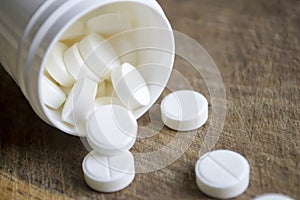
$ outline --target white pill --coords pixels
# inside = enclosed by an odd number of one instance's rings
[[[96,82],[97,82],[99,81],[99,77],[94,73],[91,70],[85,63],[82,58],[79,51],[78,44],[77,42],[76,44],[75,44],[64,52],[64,61],[67,69],[74,79],[77,80],[83,78],[89,78]]]
[[[253,199],[256,200],[293,200],[293,199],[285,195],[279,194],[266,194],[259,196]]]
[[[97,88],[97,83],[89,79],[81,79],[76,82],[76,83],[72,89],[66,101],[62,111],[62,120],[72,125],[75,125],[79,123],[83,120],[84,120],[91,107],[92,106],[96,96]]]
[[[112,155],[117,154],[123,151],[128,150],[133,146],[136,140],[137,132],[137,122],[135,118],[132,113],[123,107],[115,105],[105,105],[100,107],[88,118],[86,126],[87,140],[91,147],[96,150],[102,154],[108,155]]]
[[[90,69],[101,79],[105,79],[109,77],[112,69],[116,68],[120,66],[120,61],[119,63],[118,57],[115,51],[109,42],[104,38],[100,35],[95,33],[91,33],[79,42],[79,49],[84,60]]]
[[[91,151],[84,159],[82,165],[85,180],[88,186],[97,191],[102,192],[110,193],[111,192],[115,192],[123,189],[127,187],[134,180],[135,174],[134,158],[132,154],[128,151],[122,152],[119,154],[112,156],[108,156],[100,154],[96,151]]]
[[[205,97],[199,93],[194,91],[186,90],[180,90],[182,91],[177,91],[170,94],[166,96],[163,100],[161,104],[161,114],[163,122],[170,128],[175,130],[184,131],[188,131],[196,129],[202,126],[207,121],[208,117],[208,103]]]
[[[76,22],[69,27],[66,31],[60,38],[60,40],[64,41],[65,40],[73,40],[83,37],[85,35],[86,31],[85,23],[81,22],[82,21],[78,21]]]
[[[216,198],[223,199],[227,199],[236,197],[240,195],[248,188],[249,182],[250,168],[248,162],[244,157],[237,153],[227,150],[216,150],[208,153],[201,157],[197,162],[195,168],[196,177],[196,181],[198,186],[201,191],[209,196]]]
[[[43,74],[41,82],[42,86],[41,93],[42,98],[42,102],[51,108],[56,109],[57,109],[63,104],[66,99],[66,97],[65,93],[61,90],[59,86],[54,83],[45,76]]]
[[[64,62],[63,57],[64,52],[68,47],[65,45],[61,43],[56,43],[52,49],[50,54],[46,61],[45,66],[45,67],[47,71],[53,79],[61,85],[67,87],[73,86],[74,80],[67,70]]]
[[[109,36],[128,30],[132,28],[131,22],[129,20],[126,16],[121,14],[115,13],[108,13],[110,14],[106,14],[95,17],[87,21],[87,26],[89,31],[92,32],[96,32],[103,35],[108,36]]]
[[[99,108],[105,105],[116,105],[121,106],[125,107],[124,106],[120,100],[118,98],[110,96],[106,96],[104,97],[100,97],[95,99],[94,104],[90,109],[86,117],[87,120],[90,116],[92,114]]]
[[[102,82],[99,82],[98,86],[97,93],[96,97],[101,97],[106,96],[106,82],[104,81],[100,81]]]
[[[135,67],[128,63],[124,63],[120,68],[117,68],[112,71],[112,83],[116,92],[116,93],[120,99],[123,103],[125,105],[131,110],[135,110],[141,107],[146,106],[150,103],[151,99],[150,98],[150,93],[147,84],[144,79],[140,73]]]

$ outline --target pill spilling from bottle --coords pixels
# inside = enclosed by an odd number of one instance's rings
[[[138,129],[137,121],[132,111],[148,106],[151,102],[151,94],[148,87],[148,83],[140,72],[138,67],[129,62],[136,59],[128,56],[126,60],[122,60],[115,49],[123,48],[114,43],[110,43],[105,37],[133,28],[127,18],[113,13],[91,18],[85,23],[77,22],[62,36],[62,40],[56,44],[46,62],[42,85],[43,89],[42,98],[45,105],[59,113],[63,122],[71,126],[76,126],[80,136],[86,136],[89,144],[94,150],[87,155],[83,161],[82,166],[86,183],[93,189],[100,192],[113,192],[124,189],[133,181],[135,175],[134,158],[130,151],[136,140]],[[206,155],[197,162],[195,170],[199,189],[210,196],[218,198],[231,198],[239,195],[245,191],[248,186],[250,169],[247,161],[239,154],[229,151],[216,151]],[[208,118],[208,102],[204,96],[194,91],[184,90],[172,93],[166,96],[161,103],[161,117],[166,126],[176,131],[190,131],[199,128],[205,124]],[[107,23],[111,21],[122,21],[120,28],[115,24]],[[227,160],[234,162],[235,169],[230,167]],[[215,174],[222,174],[223,179],[219,179]],[[88,28],[87,34],[84,29],[85,24]],[[63,42],[68,41],[68,46]],[[71,45],[69,41],[75,41]]]
[[[46,117],[57,127],[63,130],[66,126],[79,136],[86,137],[88,143],[93,150],[89,152],[83,160],[82,165],[84,179],[89,187],[97,191],[106,193],[119,191],[130,185],[134,179],[136,171],[134,157],[130,151],[136,141],[138,133],[137,119],[151,107],[163,90],[170,76],[174,59],[174,38],[169,24],[161,9],[155,1],[150,0],[143,5],[139,3],[126,7],[123,2],[115,7],[106,7],[103,13],[95,15],[92,11],[69,26],[63,34],[58,31],[60,37],[51,47],[43,63],[40,81],[39,99],[43,104],[30,102],[34,105],[45,106],[34,110],[47,112]],[[195,168],[196,184],[203,193],[211,197],[222,199],[234,198],[245,192],[249,185],[250,167],[248,161],[240,154],[226,150],[211,151],[198,159]],[[203,95],[195,91],[187,90],[180,90],[167,95],[162,101],[160,106],[162,122],[169,128],[175,131],[192,131],[202,127],[207,122],[209,115],[209,103]],[[278,194],[268,194],[257,197],[256,200],[271,199],[291,199],[286,196]],[[27,24],[42,29],[36,33],[36,40],[43,38],[40,33],[47,33],[43,28],[48,27],[31,23]],[[22,84],[30,73],[25,72],[25,78],[18,80],[23,91],[34,90],[32,84],[29,90]],[[156,27],[160,30],[159,34],[152,29],[142,32],[144,27]],[[55,11],[53,15],[47,16],[49,20],[44,20],[48,23],[57,18]],[[156,52],[147,48],[148,43],[154,43],[149,46],[162,50]],[[123,34],[135,28],[138,34]],[[134,51],[140,47],[148,49],[143,53]],[[19,79],[21,76],[15,75],[13,70],[6,70]],[[47,45],[34,45],[37,49]],[[46,39],[52,42],[51,33]],[[22,50],[26,45],[16,45]],[[123,12],[118,13],[114,11],[123,9]],[[131,17],[128,10],[136,15]],[[31,95],[25,94],[32,102]],[[58,26],[54,30],[59,30],[63,28]],[[23,31],[27,34],[35,31]],[[31,73],[39,71],[34,68]],[[35,58],[32,54],[27,57]],[[31,45],[30,52],[34,52]],[[57,124],[63,124],[60,128]],[[35,51],[40,53],[39,49]]]
[[[138,126],[133,111],[146,107],[151,103],[151,94],[147,82],[139,70],[138,66],[134,66],[136,58],[132,56],[128,56],[121,59],[116,50],[127,46],[131,48],[130,41],[126,40],[117,40],[111,43],[105,38],[107,37],[132,28],[130,21],[124,16],[111,13],[89,19],[86,23],[76,22],[68,31],[64,33],[60,41],[56,43],[46,61],[42,85],[43,90],[42,95],[43,103],[50,109],[54,110],[59,114],[62,121],[70,126],[76,126],[80,136],[86,136],[89,144],[94,150],[87,155],[82,164],[85,179],[88,185],[95,190],[102,192],[113,192],[123,189],[134,180],[134,157],[129,151],[136,141]],[[187,131],[199,128],[208,120],[208,103],[204,96],[194,91],[179,91],[167,96],[161,105],[162,117],[166,125],[175,130]],[[108,23],[112,21],[119,21],[123,23]],[[115,24],[121,24],[120,28]],[[87,26],[87,32],[83,29]]]

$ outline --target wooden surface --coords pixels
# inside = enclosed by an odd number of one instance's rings
[[[300,86],[300,1],[234,0],[159,0],[170,20],[174,29],[188,35],[203,45],[216,63],[223,77],[227,96],[227,114],[223,132],[214,149],[229,149],[239,152],[247,158],[251,166],[251,182],[247,191],[236,199],[249,199],[264,193],[274,192],[286,194],[296,199],[300,199],[300,146]],[[194,165],[197,158],[199,149],[208,125],[199,130],[189,149],[175,162],[163,169],[151,173],[137,174],[131,186],[120,192],[109,194],[95,193],[84,184],[81,168],[81,162],[87,151],[78,138],[66,135],[47,125],[37,117],[16,85],[6,72],[1,67],[0,75],[0,199],[162,199],[209,199],[198,190],[195,183]],[[166,144],[175,134],[165,127],[158,135],[151,139],[137,142],[132,152],[141,152],[155,149],[158,144]],[[201,77],[191,71],[182,60],[176,59],[175,68],[190,80],[194,89],[210,96]],[[143,117],[138,123],[145,123],[147,117]]]

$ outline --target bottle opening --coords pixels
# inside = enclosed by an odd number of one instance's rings
[[[111,78],[113,71],[125,63],[129,63],[136,68],[145,81],[148,87],[151,101],[145,106],[131,110],[137,119],[146,112],[155,102],[162,92],[170,76],[173,66],[175,48],[173,34],[169,22],[156,2],[152,1],[142,2],[137,0],[128,2],[117,2],[109,4],[97,6],[85,14],[74,21],[57,34],[59,35],[52,41],[44,57],[40,71],[38,88],[40,104],[44,113],[52,125],[67,133],[75,135],[81,135],[80,133],[84,127],[86,116],[94,106],[98,98],[111,98],[111,101],[105,102],[121,102],[126,106],[114,89],[114,84]],[[80,117],[75,116],[80,113]]]

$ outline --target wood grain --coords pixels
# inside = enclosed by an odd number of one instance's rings
[[[251,166],[251,183],[247,191],[236,199],[249,199],[264,193],[274,192],[286,194],[296,199],[300,199],[300,132],[300,18],[300,2],[293,0],[272,0],[268,1],[254,0],[249,1],[245,0],[160,0],[159,2],[163,7],[175,30],[185,33],[203,45],[216,63],[223,77],[227,95],[227,105],[228,109],[224,129],[215,149],[230,149],[245,155]],[[15,83],[1,67],[0,74],[0,199],[191,199],[209,199],[198,190],[195,183],[194,166],[200,146],[207,130],[208,124],[200,129],[190,147],[178,160],[165,168],[151,173],[137,174],[131,186],[120,192],[109,194],[96,193],[85,185],[81,170],[81,162],[87,151],[78,138],[66,135],[47,125],[37,117]],[[171,141],[175,133],[166,128],[153,138],[138,141],[132,151],[136,152],[145,152],[155,150]],[[194,89],[210,96],[203,81],[182,58],[177,58],[174,67],[190,81]],[[138,123],[146,124],[148,119],[146,114]]]

